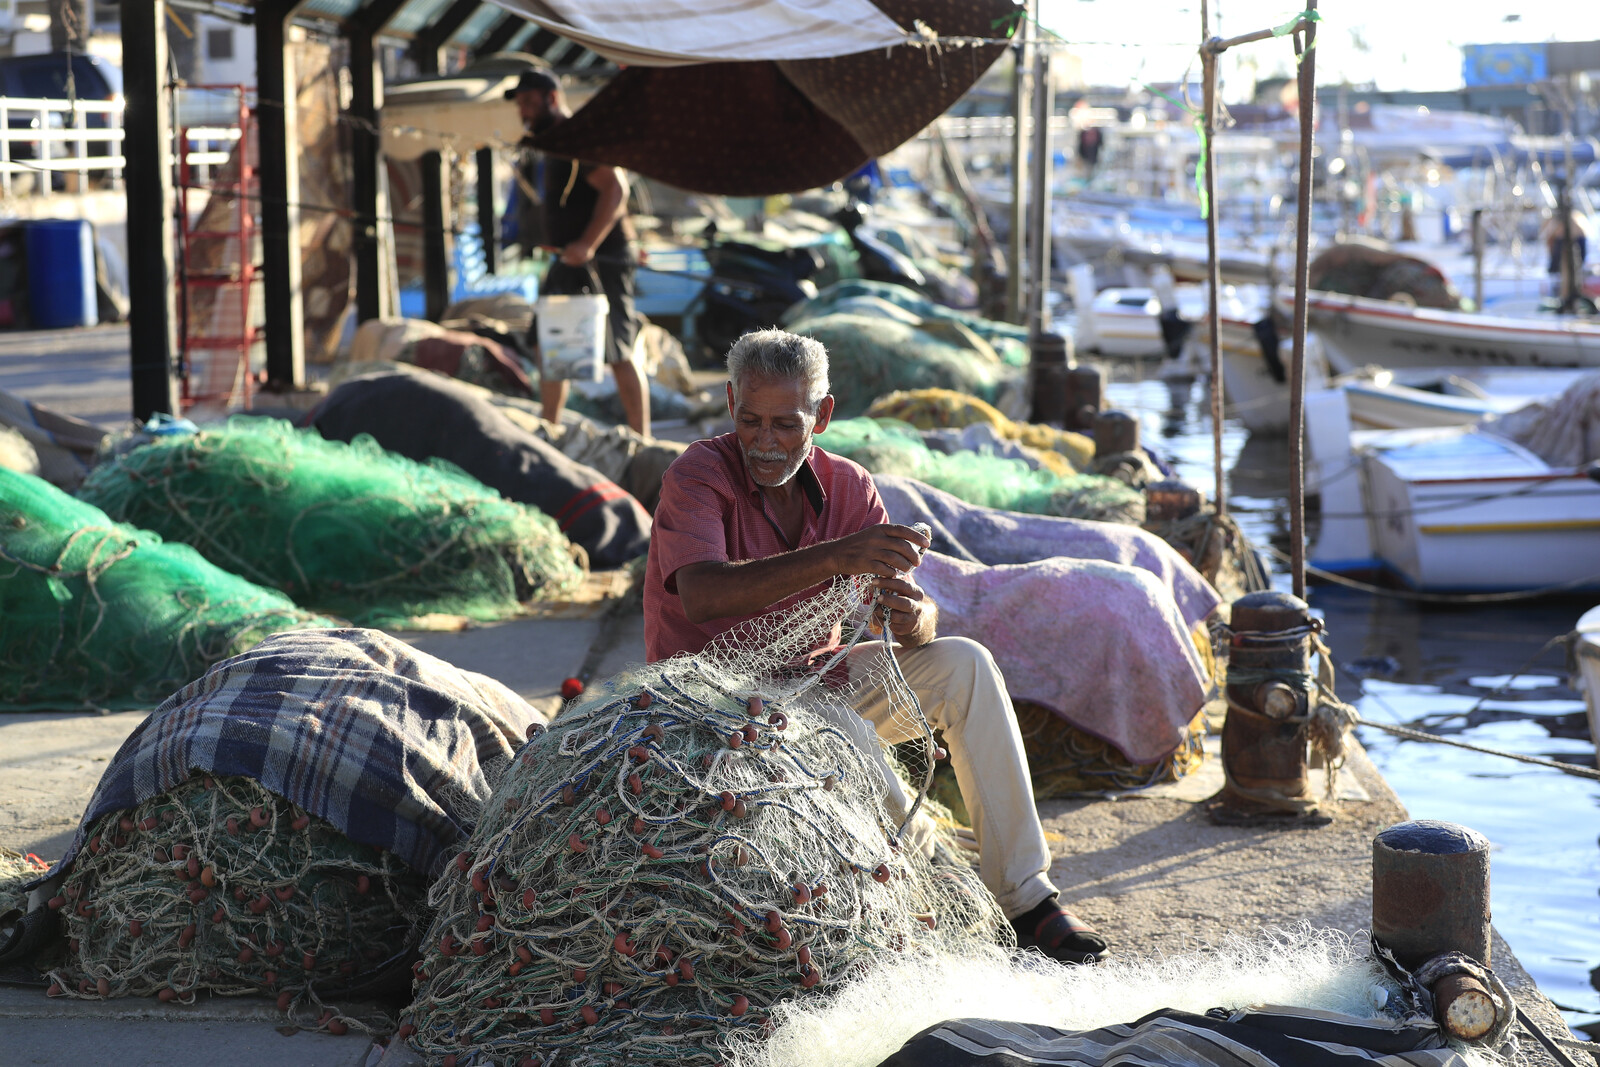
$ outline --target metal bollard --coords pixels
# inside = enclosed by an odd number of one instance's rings
[[[1140,443],[1139,421],[1132,416],[1119,410],[1097,411],[1092,422],[1092,435],[1096,444],[1096,457],[1137,451]]]
[[[1146,525],[1177,521],[1188,518],[1198,513],[1203,503],[1202,495],[1199,490],[1178,479],[1165,479],[1146,486]]]
[[[1031,422],[1051,424],[1064,422],[1068,415],[1068,379],[1071,356],[1071,342],[1063,335],[1051,332],[1042,332],[1032,336],[1029,341],[1031,382],[1033,395]]]
[[[1476,1041],[1484,1037],[1494,1027],[1497,1016],[1494,998],[1486,986],[1475,977],[1461,972],[1444,976],[1431,989],[1435,1005],[1434,1018],[1451,1036],[1464,1041]]]
[[[1400,823],[1379,833],[1373,841],[1373,937],[1411,971],[1435,955],[1451,951],[1463,953],[1488,967],[1490,963],[1490,864],[1488,839],[1466,827],[1431,819]]]
[[[1065,425],[1068,430],[1087,431],[1092,429],[1095,416],[1103,407],[1104,375],[1100,368],[1089,366],[1078,366],[1070,369],[1066,375],[1066,410]]]
[[[1230,703],[1222,734],[1223,761],[1228,781],[1221,794],[1222,809],[1237,815],[1289,812],[1289,808],[1244,795],[1236,786],[1289,800],[1303,800],[1310,795],[1307,770],[1309,733],[1302,719],[1307,710],[1307,694],[1282,680],[1254,678],[1250,675],[1273,671],[1308,672],[1310,668],[1310,617],[1307,603],[1291,595],[1274,591],[1249,594],[1233,602],[1227,692]]]

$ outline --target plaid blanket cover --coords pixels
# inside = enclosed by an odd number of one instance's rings
[[[349,629],[275,633],[249,652],[220,663],[168,699],[127,738],[105,772],[58,870],[72,862],[90,825],[104,813],[126,809],[173,788],[196,772],[247,776],[340,829],[354,841],[389,850],[419,872],[436,877],[450,852],[469,834],[493,786],[532,723],[545,721],[542,715],[498,681],[457,668],[376,630]]]

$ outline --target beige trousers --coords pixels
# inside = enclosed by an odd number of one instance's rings
[[[917,648],[896,648],[896,658],[931,725],[943,732],[958,783],[980,847],[980,875],[1008,918],[1024,913],[1057,891],[1047,878],[1051,858],[1037,814],[1022,740],[1001,672],[986,647],[965,637],[944,637]],[[857,711],[885,742],[896,743],[921,736],[919,728],[896,715],[881,684],[865,690],[854,703]],[[874,639],[852,649],[848,660],[852,681],[885,677],[884,646]],[[887,805],[892,815],[902,819],[911,801],[870,737],[857,737],[857,744],[877,756],[888,783]]]

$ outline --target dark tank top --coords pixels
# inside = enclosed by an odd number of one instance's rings
[[[557,157],[547,157],[543,163],[544,180],[543,185],[545,240],[553,247],[563,247],[581,238],[593,217],[600,193],[587,180],[594,169],[592,165]],[[625,257],[627,253],[627,240],[620,221],[602,239],[595,253],[600,257]]]

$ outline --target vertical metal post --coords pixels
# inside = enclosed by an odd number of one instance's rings
[[[1298,76],[1300,135],[1296,236],[1295,290],[1292,356],[1289,377],[1289,444],[1291,569],[1294,595],[1303,598],[1305,593],[1304,429],[1305,339],[1307,326],[1308,256],[1310,222],[1312,210],[1316,88],[1315,77],[1316,22],[1309,17],[1303,22],[1304,46],[1298,50],[1300,62]],[[1306,10],[1309,16],[1316,13],[1317,0],[1308,0]]]
[[[123,154],[129,252],[130,360],[133,416],[141,422],[157,412],[176,413],[179,409],[179,385],[173,356],[176,350],[174,272],[174,203],[171,166],[172,139],[165,25],[167,15],[164,0],[124,0],[121,19],[125,109]]]
[[[423,154],[420,160],[422,175],[422,236],[424,268],[425,317],[433,321],[441,320],[450,302],[450,279],[447,189],[442,152],[432,151]]]
[[[1047,298],[1051,279],[1051,191],[1052,153],[1050,129],[1053,95],[1050,85],[1050,51],[1041,36],[1033,45],[1033,122],[1028,211],[1030,219],[1028,327],[1031,335],[1049,330],[1050,322]]]
[[[298,131],[296,117],[296,83],[288,37],[289,21],[299,0],[267,0],[256,7],[257,123],[258,131],[266,355],[268,387],[279,391],[304,387],[304,323],[299,232]]]
[[[1209,394],[1213,444],[1214,498],[1217,515],[1226,515],[1227,506],[1222,437],[1224,409],[1224,382],[1221,361],[1219,308],[1220,266],[1217,248],[1218,234],[1214,147],[1217,81],[1217,52],[1209,35],[1209,6],[1206,0],[1201,1],[1202,32],[1203,124],[1208,265]]]
[[[497,274],[497,228],[495,199],[496,185],[494,174],[495,154],[493,147],[484,147],[477,150],[475,157],[477,177],[476,183],[477,213],[486,270],[488,274]]]
[[[1474,208],[1471,218],[1471,232],[1473,263],[1474,295],[1474,310],[1481,314],[1484,309],[1484,261],[1485,253],[1484,208]]]
[[[382,102],[383,75],[375,54],[377,37],[403,4],[403,0],[376,0],[349,17],[343,29],[348,42],[352,90],[349,110],[352,154],[353,242],[355,265],[357,322],[363,322],[387,315],[381,261],[384,250],[379,239],[379,169],[382,165],[377,121]]]
[[[1012,195],[1009,242],[1008,309],[1010,320],[1019,323],[1026,321],[1026,233],[1027,223],[1026,196],[1027,124],[1029,109],[1029,79],[1027,37],[1030,28],[1025,17],[1020,23],[1012,49],[1014,62],[1012,97],[1014,124],[1012,135],[1011,188]]]

